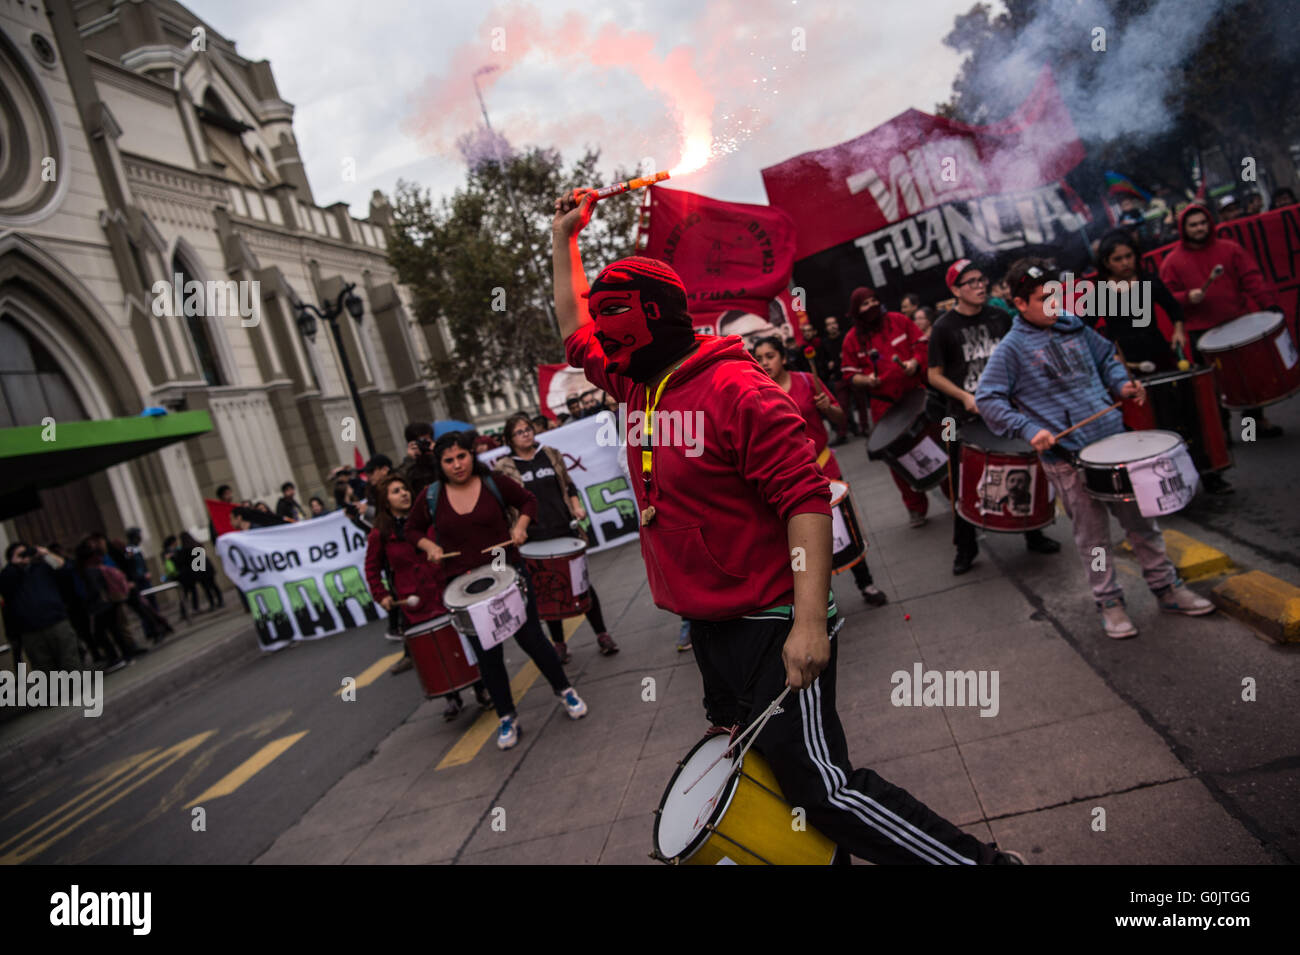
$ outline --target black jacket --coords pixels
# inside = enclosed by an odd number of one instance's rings
[[[36,559],[24,568],[12,563],[0,570],[0,593],[4,600],[4,618],[7,632],[16,635],[47,628],[67,618],[67,610],[60,591],[58,574],[68,573],[68,564],[56,571],[43,559]]]

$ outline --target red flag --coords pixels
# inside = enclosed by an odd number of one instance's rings
[[[785,211],[767,206],[724,202],[684,191],[656,187],[651,191],[650,220],[645,255],[667,262],[679,273],[686,287],[690,312],[696,326],[718,324],[717,333],[728,333],[726,325],[735,325],[740,334],[741,316],[756,316],[765,321],[769,318],[769,303],[786,289],[793,265],[795,241],[793,221]]]
[[[223,534],[235,531],[229,518],[231,513],[237,505],[213,499],[205,499],[204,503],[209,514],[215,536],[219,537]]]
[[[586,378],[581,370],[561,363],[538,365],[538,378],[539,404],[542,414],[553,421],[558,420],[559,413],[568,413],[567,400],[571,397],[581,398],[584,393],[598,390]]]
[[[364,460],[358,447],[354,446],[354,464],[355,470],[359,473],[365,465],[366,461]]]

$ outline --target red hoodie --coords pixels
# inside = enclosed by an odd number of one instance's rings
[[[1192,203],[1178,216],[1179,234],[1184,237],[1160,264],[1159,275],[1184,310],[1185,329],[1189,332],[1206,330],[1251,312],[1276,307],[1274,292],[1265,282],[1257,262],[1236,242],[1215,235],[1212,217],[1210,239],[1202,249],[1190,249],[1185,241],[1184,222],[1188,214],[1195,210],[1209,214],[1204,206]],[[1216,264],[1224,265],[1224,273],[1211,284],[1200,304],[1190,304],[1188,292],[1202,287]]]
[[[928,344],[914,323],[901,313],[887,311],[872,335],[865,335],[855,322],[845,336],[842,348],[842,377],[850,385],[854,374],[869,375],[873,373],[879,377],[880,385],[869,393],[873,420],[877,421],[900,398],[909,391],[923,386],[925,382]],[[908,377],[901,366],[891,360],[896,354],[902,363],[915,358],[919,364],[917,373]],[[880,356],[873,362],[869,353],[875,348]]]
[[[681,413],[683,431],[691,440],[654,448],[650,489],[642,479],[641,447],[629,443],[626,451],[638,508],[656,507],[654,519],[640,530],[640,540],[652,595],[657,606],[689,619],[725,620],[793,601],[793,576],[785,522],[799,513],[830,514],[827,478],[819,472],[803,419],[792,400],[764,372],[737,337],[696,336],[700,347],[669,377],[655,412]],[[594,324],[582,325],[565,343],[569,364],[583,369],[588,380],[626,405],[627,429],[632,432],[647,407],[645,386],[606,371],[604,354],[593,338]],[[654,428],[656,441],[667,436],[662,422]],[[626,433],[610,436],[626,441]]]

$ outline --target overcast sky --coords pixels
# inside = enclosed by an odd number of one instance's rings
[[[348,201],[354,215],[365,217],[373,188],[389,193],[400,177],[448,194],[463,178],[465,166],[453,144],[481,120],[470,74],[481,65],[501,67],[482,81],[493,126],[517,146],[552,145],[571,157],[587,145],[601,148],[603,168],[638,166],[647,156],[666,169],[680,161],[682,132],[706,130],[733,150],[670,184],[724,200],[767,203],[759,170],[792,156],[857,136],[911,106],[928,112],[947,97],[959,58],[940,41],[974,0],[624,0],[602,4],[565,0],[489,4],[431,0],[189,0],[188,6],[252,60],[269,59],[282,96],[295,106],[295,130],[318,204]],[[347,158],[355,161],[356,181],[346,181],[342,172]]]

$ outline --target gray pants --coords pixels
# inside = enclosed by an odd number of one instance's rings
[[[1160,594],[1177,583],[1177,570],[1167,556],[1162,534],[1155,520],[1143,516],[1135,502],[1110,502],[1098,500],[1087,493],[1080,472],[1070,464],[1041,457],[1044,468],[1073,524],[1073,534],[1077,549],[1087,571],[1091,588],[1099,607],[1123,599],[1122,587],[1118,583],[1111,547],[1109,516],[1113,514],[1120,524],[1142,568],[1145,581],[1153,593]]]
[[[42,671],[73,671],[82,669],[81,652],[75,632],[68,620],[64,619],[47,628],[23,632],[22,643],[32,669]]]

